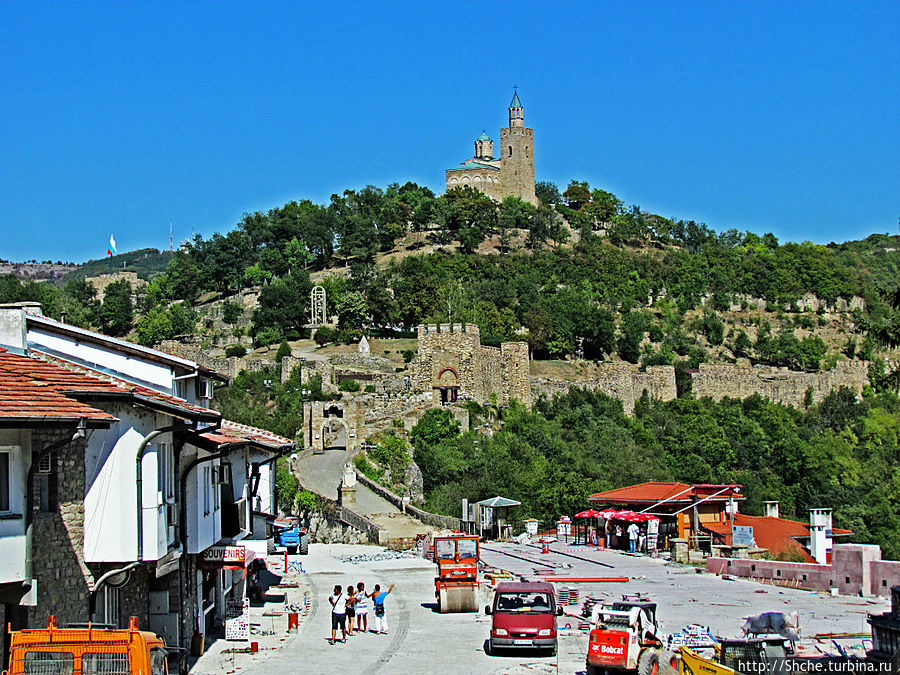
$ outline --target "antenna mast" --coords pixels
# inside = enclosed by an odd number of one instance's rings
[[[173,222],[170,218],[170,252],[173,252]]]

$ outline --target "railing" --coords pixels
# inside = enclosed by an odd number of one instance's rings
[[[389,533],[368,518],[340,504],[336,501],[317,492],[301,485],[302,488],[310,492],[316,496],[317,502],[327,519],[330,517],[366,534],[372,543],[384,546],[388,543]]]
[[[358,481],[372,491],[401,510],[425,524],[439,529],[462,530],[462,523],[459,518],[430,513],[411,504],[385,487],[373,481],[357,470],[356,474]]]

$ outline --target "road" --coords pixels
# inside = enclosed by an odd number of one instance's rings
[[[311,545],[310,554],[301,560],[308,573],[301,575],[303,587],[314,598],[308,616],[302,620],[299,634],[279,643],[280,647],[254,655],[240,654],[228,659],[203,656],[192,673],[251,673],[258,675],[301,672],[316,673],[368,672],[381,673],[583,673],[588,637],[577,629],[561,630],[559,657],[534,655],[488,656],[482,647],[489,631],[489,618],[481,614],[437,614],[432,610],[434,569],[432,563],[418,558],[354,563],[340,560],[340,556],[381,551],[375,546]],[[728,581],[682,566],[668,565],[662,561],[554,544],[551,554],[542,554],[538,549],[512,544],[490,544],[491,548],[509,552],[527,560],[485,551],[482,557],[485,563],[534,577],[534,569],[553,567],[556,576],[628,576],[632,580],[623,584],[577,584],[582,598],[587,594],[618,600],[623,593],[644,592],[658,603],[662,633],[673,632],[693,622],[709,626],[718,634],[736,636],[745,616],[766,611],[799,611],[804,635],[828,632],[862,632],[867,614],[887,611],[885,600],[837,597],[740,581]],[[362,634],[349,638],[347,644],[329,645],[330,618],[327,598],[335,584],[346,585],[363,581],[370,590],[376,584],[397,584],[386,605],[390,628],[389,635]],[[484,592],[478,607],[489,602],[489,591]],[[583,562],[561,554],[568,553],[589,559]],[[613,567],[594,565],[592,559]],[[563,619],[560,626],[574,621]]]
[[[302,486],[320,493],[325,496],[336,499],[344,465],[349,459],[349,452],[341,450],[328,450],[321,454],[309,454],[298,459],[294,464],[294,470]],[[367,516],[381,527],[388,530],[389,538],[414,537],[420,533],[427,533],[431,528],[404,514],[395,506],[361,484],[357,482],[356,505],[355,511]]]

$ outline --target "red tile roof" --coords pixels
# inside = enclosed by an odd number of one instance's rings
[[[64,359],[32,349],[28,353],[38,358],[32,360],[45,365],[46,373],[42,373],[38,365],[31,367],[35,377],[44,377],[47,381],[55,384],[60,390],[77,398],[129,396],[137,402],[170,410],[175,414],[194,419],[217,420],[222,416],[216,411],[192,404],[182,399],[153,390]]]
[[[699,484],[693,485],[677,482],[648,482],[640,484],[611,490],[594,494],[589,497],[589,501],[616,504],[634,504],[643,503],[652,504],[666,500],[670,503],[690,503],[696,498],[702,498],[713,494],[725,488],[733,486]],[[728,491],[710,499],[712,501],[727,500],[731,498],[741,501],[744,497],[736,493],[732,494]]]
[[[248,443],[268,449],[279,450],[291,446],[293,441],[262,429],[236,423],[229,420],[223,420],[220,428],[217,432],[203,433],[202,437],[218,445]]]
[[[35,359],[10,353],[0,347],[0,420],[63,422],[85,419],[100,425],[107,425],[116,421],[116,417],[65,395],[66,389],[73,387],[94,385],[93,379]]]
[[[802,522],[788,519],[760,516],[751,516],[743,514],[735,514],[734,525],[744,527],[753,527],[753,536],[758,547],[765,548],[775,555],[798,553],[811,562],[815,561],[797,540],[804,540],[810,537],[809,524]],[[704,523],[703,528],[722,536],[726,544],[730,544],[731,538],[731,526],[729,522],[721,523]],[[852,531],[834,527],[832,531],[834,536],[849,536]]]

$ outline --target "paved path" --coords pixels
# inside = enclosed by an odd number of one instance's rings
[[[309,454],[297,460],[294,465],[295,471],[302,486],[336,500],[344,466],[349,458],[349,452],[340,450],[328,450],[321,454]],[[364,485],[357,483],[357,504],[355,510],[368,517],[381,527],[388,530],[390,539],[413,537],[421,533],[426,533],[434,529],[404,514],[393,504],[384,499]]]

